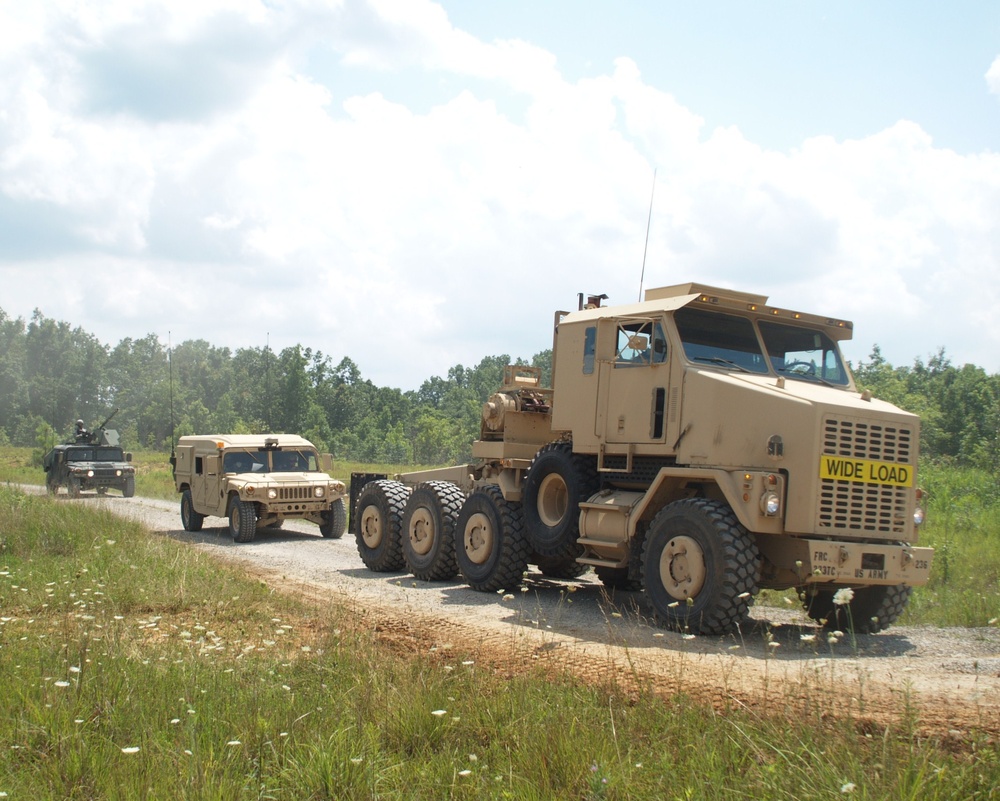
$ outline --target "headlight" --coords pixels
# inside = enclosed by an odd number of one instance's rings
[[[116,469],[116,476],[119,477],[122,475],[122,470],[118,469],[117,471]]]
[[[766,492],[761,498],[760,508],[763,513],[767,516],[774,517],[780,512],[780,500],[778,494],[774,492]]]
[[[326,492],[322,486],[318,486],[314,488],[314,496],[317,498],[322,498]]]
[[[915,507],[913,518],[915,526],[919,526],[923,524],[925,518],[925,514],[923,509],[919,507]]]
[[[94,472],[92,469],[87,471],[87,476],[91,478],[94,477]]]
[[[269,488],[267,492],[268,498],[272,500],[277,499],[278,495],[278,492],[276,488]]]

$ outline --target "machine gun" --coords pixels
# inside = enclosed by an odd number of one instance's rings
[[[75,443],[117,447],[119,443],[118,431],[114,430],[107,430],[106,427],[111,420],[121,409],[116,407],[107,418],[96,428],[89,432],[84,429],[76,434]]]

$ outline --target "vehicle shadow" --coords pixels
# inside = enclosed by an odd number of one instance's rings
[[[767,607],[752,607],[750,616],[737,631],[724,635],[693,635],[659,626],[641,592],[605,588],[592,574],[570,580],[551,579],[531,569],[517,588],[504,592],[478,592],[468,587],[460,577],[445,581],[423,582],[403,570],[395,572],[375,572],[360,566],[333,568],[331,574],[380,583],[386,589],[385,598],[393,591],[436,593],[444,607],[485,608],[499,605],[504,609],[497,620],[514,628],[527,628],[576,640],[631,649],[650,649],[690,654],[723,654],[751,659],[790,662],[820,659],[858,659],[903,656],[916,648],[905,635],[891,630],[875,635],[868,635],[826,631],[797,611]],[[226,526],[206,527],[200,532],[177,530],[161,532],[178,540],[240,551],[275,543],[324,542],[317,528],[260,528],[254,542],[234,543]],[[353,537],[348,533],[341,540],[330,539],[329,546],[354,549]]]
[[[658,624],[642,592],[607,589],[597,581],[555,581],[529,573],[523,584],[527,591],[507,593],[493,600],[510,606],[511,611],[501,619],[513,626],[526,626],[578,639],[634,649],[653,649],[702,654],[723,654],[761,660],[794,661],[823,658],[846,659],[882,658],[903,655],[916,649],[906,636],[891,629],[876,636],[827,631],[801,613],[769,607],[752,607],[749,619],[734,632],[724,635],[696,635],[663,627]]]

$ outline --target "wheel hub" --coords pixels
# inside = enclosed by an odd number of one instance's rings
[[[434,521],[428,509],[422,507],[415,510],[411,517],[408,534],[411,547],[416,554],[425,555],[430,551],[434,541]]]
[[[558,474],[553,473],[548,475],[540,482],[538,490],[537,509],[539,517],[543,524],[551,528],[557,526],[564,518],[568,509],[568,491],[564,478]]]
[[[381,542],[383,534],[383,527],[381,517],[376,506],[368,506],[363,510],[360,525],[361,534],[364,542],[367,547],[373,549],[377,548]]]
[[[680,601],[696,597],[704,585],[706,576],[706,570],[703,550],[693,538],[686,536],[676,536],[668,542],[661,555],[659,563],[659,571],[661,582],[670,596]]]
[[[486,562],[492,552],[494,545],[494,531],[492,522],[488,516],[482,513],[476,513],[471,515],[466,525],[463,537],[465,551],[470,561],[476,564],[482,564]]]

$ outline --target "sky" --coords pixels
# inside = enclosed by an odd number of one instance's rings
[[[104,2],[0,0],[0,311],[28,322],[35,311],[87,331],[109,346],[154,334],[167,346],[194,339],[227,348],[304,346],[338,361],[346,355],[377,385],[416,389],[425,378],[501,353],[528,358],[550,346],[554,311],[576,309],[578,293],[607,293],[612,304],[637,301],[642,289],[692,281],[767,295],[775,305],[854,321],[854,339],[843,347],[852,362],[868,360],[874,346],[897,367],[932,358],[942,347],[950,361],[1000,372],[1000,8],[997,2],[742,0],[696,3],[667,0],[504,0],[184,0]]]

